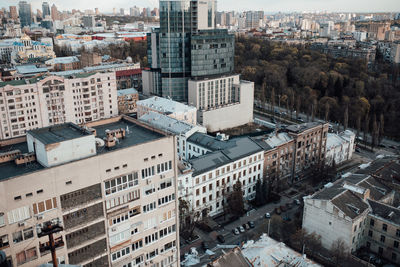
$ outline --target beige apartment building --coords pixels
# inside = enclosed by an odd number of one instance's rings
[[[178,228],[176,192],[177,163],[175,137],[145,125],[131,118],[123,116],[89,123],[85,129],[71,123],[66,123],[28,131],[26,138],[2,141],[0,160],[0,250],[4,251],[14,266],[35,266],[52,261],[48,245],[48,237],[37,237],[41,227],[50,222],[60,222],[64,230],[55,234],[56,251],[58,262],[88,267],[109,266],[127,267],[142,266],[160,267],[167,266],[179,266],[178,235]]]
[[[117,92],[116,87],[115,72],[111,71],[107,72],[85,73],[66,76],[45,75],[37,78],[4,82],[0,82],[0,139],[7,139],[22,136],[29,130],[67,122],[72,122],[77,124],[81,124],[89,122],[112,117],[118,115]]]

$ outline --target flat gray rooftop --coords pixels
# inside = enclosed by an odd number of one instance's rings
[[[125,138],[119,140],[116,146],[110,148],[102,147],[97,147],[97,155],[112,152],[121,149],[159,139],[166,136],[158,132],[153,131],[133,122],[126,120],[122,118],[120,121],[115,122],[93,127],[97,132],[97,138],[104,138],[106,134],[105,130],[113,130],[122,128],[128,130]],[[13,160],[9,162],[0,163],[0,181],[14,177],[27,174],[44,169],[46,168],[37,162],[34,162],[20,165],[16,165]],[[60,142],[60,139],[70,138],[74,138],[82,135],[82,133],[76,132],[70,127],[63,124],[57,132],[58,133],[64,133],[60,136],[49,133],[49,131],[44,129],[43,133],[45,137],[40,137],[40,129],[34,131],[37,136],[47,142]],[[17,144],[1,147],[0,148],[0,153],[6,153],[17,149],[24,153],[28,153],[27,142],[22,142]],[[84,129],[84,134],[92,134]],[[72,124],[70,124],[79,129],[82,129]],[[57,128],[57,126],[53,126],[53,128]]]
[[[317,122],[310,122],[306,123],[298,124],[287,126],[286,129],[288,132],[299,133],[315,127],[323,125],[323,123]]]
[[[31,135],[42,142],[42,143],[46,145],[48,144],[52,144],[61,142],[74,139],[85,136],[91,135],[91,132],[88,131],[74,124],[70,123],[64,123],[66,124],[61,124],[42,128],[28,131],[28,134]]]

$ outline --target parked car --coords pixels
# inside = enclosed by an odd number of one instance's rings
[[[249,221],[248,224],[250,227],[250,228],[254,228],[255,226],[255,225],[254,221]]]
[[[360,153],[361,152],[360,148],[357,147],[355,150],[356,152]]]
[[[207,242],[203,241],[202,243],[202,247],[204,251],[205,250],[209,249],[209,244]]]
[[[282,211],[281,210],[278,206],[276,209],[275,207],[275,213],[278,215],[280,215]]]
[[[296,205],[300,205],[301,203],[299,199],[295,199],[294,202]]]
[[[233,234],[235,235],[239,235],[240,233],[238,229],[237,228],[233,228],[235,229],[232,229]]]
[[[225,240],[224,236],[220,234],[220,235],[217,236],[217,240],[221,243],[224,243],[225,241]]]
[[[271,214],[267,212],[265,215],[265,218],[270,219],[271,218]]]
[[[245,230],[249,230],[250,228],[250,226],[246,223],[242,225]]]
[[[241,233],[245,232],[245,228],[244,230],[243,226],[239,226],[241,227],[238,227],[240,232]]]

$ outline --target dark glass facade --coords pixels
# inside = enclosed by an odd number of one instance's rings
[[[31,5],[29,4],[25,1],[20,1],[19,4],[19,15],[20,19],[21,27],[28,26],[30,26],[32,22],[31,13]]]

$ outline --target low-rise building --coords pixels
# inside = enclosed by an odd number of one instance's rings
[[[193,157],[188,161],[192,170],[191,177],[191,182],[183,181],[179,181],[182,186],[180,190],[180,195],[187,196],[184,200],[188,202],[194,210],[211,216],[215,216],[220,214],[226,210],[227,200],[228,195],[233,191],[233,185],[239,181],[242,185],[243,197],[246,201],[255,198],[255,186],[258,179],[262,179],[263,175],[264,154],[262,149],[255,141],[248,137],[237,138],[225,141],[219,140],[201,133],[195,133],[188,139],[189,147],[189,151],[199,151],[201,155]],[[180,176],[186,179],[186,176]]]
[[[197,117],[196,119],[197,110],[195,107],[186,105],[185,104],[169,99],[155,96],[144,100],[137,101],[137,106],[138,118],[151,111],[166,115],[175,119],[187,122],[187,123],[195,125],[197,124]]]
[[[215,132],[247,124],[253,122],[254,87],[254,83],[248,81],[240,80],[237,74],[232,76],[227,76],[211,79],[192,79],[188,81],[189,93],[189,103],[197,108],[197,119],[199,123],[206,127],[209,132]]]
[[[60,57],[54,58],[50,60],[48,60],[44,63],[53,71],[66,71],[78,69],[80,68],[80,63],[79,59],[75,56],[71,56],[69,57]]]
[[[177,191],[176,146],[174,137],[159,130],[148,126],[128,117],[118,117],[91,123],[85,128],[69,123],[29,131],[26,140],[1,141],[0,186],[0,249],[8,255],[14,266],[37,266],[51,261],[48,236],[40,237],[40,228],[53,221],[64,228],[54,235],[59,262],[83,266],[136,266],[140,265],[169,266],[179,266],[177,203],[176,199]]]
[[[128,114],[133,113],[137,111],[137,106],[136,104],[139,99],[139,96],[138,91],[133,88],[119,90],[117,90],[118,102],[118,108],[119,114]]]
[[[56,57],[52,44],[46,42],[32,41],[30,37],[25,34],[20,39],[20,40],[13,43],[13,50],[11,54],[11,63],[24,63],[43,62],[49,59],[55,58]]]
[[[325,164],[330,166],[334,163],[336,164],[340,164],[349,160],[352,158],[353,151],[355,150],[355,134],[349,130],[347,130],[339,134],[329,133],[327,134],[326,149],[325,160]]]

